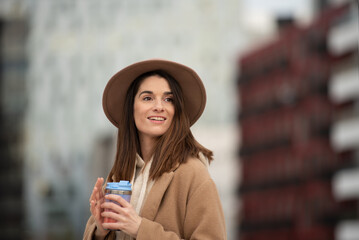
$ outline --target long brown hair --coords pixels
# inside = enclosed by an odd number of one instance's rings
[[[116,181],[123,180],[131,180],[133,176],[135,164],[136,154],[142,155],[138,134],[134,119],[134,99],[140,86],[145,78],[156,75],[165,79],[168,83],[173,94],[173,102],[175,109],[174,117],[170,126],[166,133],[159,137],[152,152],[153,158],[149,175],[150,179],[155,180],[159,178],[163,173],[173,171],[180,163],[185,163],[189,156],[198,157],[201,151],[211,162],[213,158],[213,152],[204,147],[196,141],[190,129],[190,122],[187,114],[184,110],[184,101],[181,88],[177,81],[170,75],[164,71],[160,70],[157,70],[145,73],[136,78],[132,83],[127,92],[124,108],[124,113],[120,125],[119,123],[116,158],[107,180],[111,182],[113,177]]]

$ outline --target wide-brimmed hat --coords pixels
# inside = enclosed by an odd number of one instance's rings
[[[184,65],[171,61],[159,59],[152,59],[135,63],[126,67],[115,74],[109,81],[104,89],[103,98],[103,108],[106,115],[111,122],[117,127],[119,127],[122,115],[124,112],[124,105],[127,91],[133,81],[141,75],[147,72],[157,70],[162,70],[171,75],[179,84],[182,90],[184,99],[185,110],[189,118],[190,124],[193,125],[200,117],[204,110],[206,102],[206,94],[204,86],[200,78],[194,70]]]

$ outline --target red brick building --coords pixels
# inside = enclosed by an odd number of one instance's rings
[[[239,191],[242,207],[239,216],[239,240],[304,239],[327,240],[335,239],[335,228],[339,220],[357,218],[357,200],[337,201],[332,190],[332,178],[336,171],[354,166],[354,155],[352,150],[338,151],[333,148],[330,139],[330,128],[340,113],[353,107],[353,101],[334,103],[328,95],[328,84],[332,70],[335,66],[357,54],[357,49],[351,49],[339,55],[333,55],[328,49],[328,33],[331,27],[344,19],[350,8],[350,4],[325,9],[309,26],[303,27],[290,26],[283,29],[278,38],[269,44],[247,54],[240,59],[241,74],[238,80],[238,88],[240,99],[240,112],[239,121],[241,132],[241,143],[240,155],[242,170],[242,180]]]

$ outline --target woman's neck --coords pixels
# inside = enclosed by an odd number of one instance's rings
[[[155,141],[156,142],[154,138],[144,137],[140,137],[140,141],[142,157],[145,162],[148,162],[151,158],[153,153],[153,149],[155,145]]]

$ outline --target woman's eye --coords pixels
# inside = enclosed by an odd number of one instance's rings
[[[173,102],[173,99],[171,98],[165,98],[164,101],[169,102]]]
[[[150,101],[151,99],[151,97],[147,97],[149,96],[145,97],[142,99],[145,101]]]

